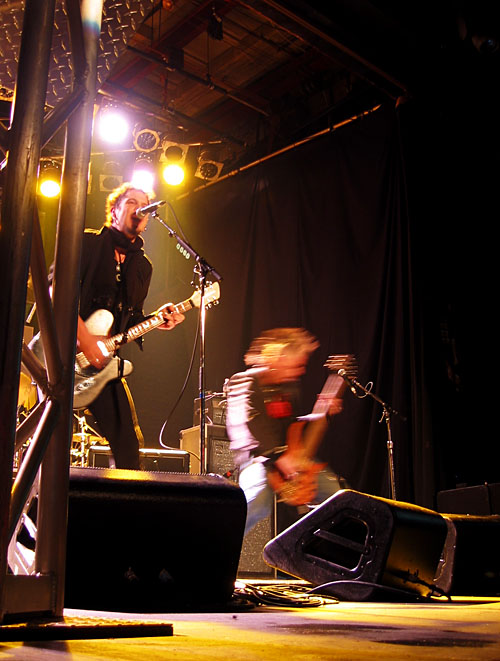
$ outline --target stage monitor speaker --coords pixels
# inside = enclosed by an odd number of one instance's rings
[[[226,606],[232,596],[241,548],[246,514],[246,501],[242,490],[235,484],[219,476],[82,468],[72,468],[70,475],[65,606],[70,608],[130,612],[170,612]]]
[[[441,491],[437,495],[437,508],[439,512],[450,514],[457,514],[461,515],[466,514],[480,516],[495,514],[500,514],[500,484],[497,483],[493,484],[485,484],[468,486],[459,488]]]
[[[500,515],[477,516],[446,514],[442,516],[447,520],[448,532],[435,582],[436,586],[446,594],[462,596],[500,596]]]
[[[435,512],[417,506],[368,495],[352,490],[343,490],[338,492],[269,542],[264,548],[263,557],[273,567],[318,586],[325,586],[320,592],[342,599],[361,601],[369,599],[398,600],[409,594],[426,595],[431,592],[447,534],[447,525],[443,517]]]

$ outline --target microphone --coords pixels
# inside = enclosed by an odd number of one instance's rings
[[[160,200],[150,204],[143,207],[138,208],[135,212],[135,216],[139,218],[143,218],[149,214],[154,212],[160,207],[166,204],[166,200]]]
[[[344,379],[349,386],[351,391],[354,395],[357,395],[357,391],[354,383],[350,378],[347,373],[345,369],[341,368],[340,368],[337,373]]]

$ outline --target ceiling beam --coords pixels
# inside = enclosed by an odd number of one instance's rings
[[[275,24],[275,26],[292,34],[334,61],[346,67],[358,76],[385,92],[392,98],[396,98],[409,92],[407,83],[400,79],[383,66],[376,64],[374,60],[363,53],[355,44],[352,35],[356,30],[356,26],[352,26],[348,31],[344,25],[336,24],[330,17],[320,12],[307,3],[299,1],[292,2],[281,0],[238,0],[240,5]],[[360,24],[357,31],[364,36],[365,52],[370,51],[374,40],[366,36],[365,28]],[[387,46],[382,43],[377,43],[379,52]],[[327,4],[331,14],[331,5]]]

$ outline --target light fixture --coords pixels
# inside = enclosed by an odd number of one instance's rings
[[[155,179],[155,172],[153,160],[151,156],[143,152],[139,154],[135,161],[131,181],[132,185],[138,189],[142,190],[147,193],[153,192]]]
[[[48,159],[41,159],[39,168],[38,185],[39,193],[44,197],[53,198],[59,196],[61,189],[61,164],[56,160],[46,158]]]
[[[209,151],[202,151],[198,159],[198,165],[195,174],[195,176],[206,181],[214,181],[219,178],[224,164],[221,162],[215,160],[211,155]]]
[[[122,169],[119,163],[115,161],[106,161],[99,176],[99,190],[102,192],[111,192],[123,183],[123,178]]]
[[[140,125],[135,125],[133,133],[134,138],[133,145],[138,152],[150,153],[158,149],[161,141],[159,133],[157,131],[147,128],[140,128]]]
[[[215,12],[215,8],[212,8],[212,13],[208,20],[207,31],[208,35],[214,39],[219,41],[223,41],[223,25],[222,18]]]
[[[98,132],[101,139],[106,142],[112,144],[121,144],[129,137],[130,131],[130,126],[124,113],[114,106],[106,106],[100,110],[98,120]]]
[[[185,177],[185,171],[184,164],[189,147],[189,145],[181,144],[164,140],[162,143],[162,151],[159,160],[163,165],[162,174],[164,179],[167,184],[174,186],[181,184]]]

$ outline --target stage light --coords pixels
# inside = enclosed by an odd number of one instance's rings
[[[38,182],[38,189],[40,194],[44,197],[52,198],[56,197],[60,194],[61,186],[61,165],[57,161],[50,159],[41,159],[40,164]]]
[[[203,151],[198,158],[198,164],[195,176],[206,181],[214,181],[218,179],[222,170],[224,163],[217,161],[213,158],[209,151]]]
[[[152,192],[154,188],[155,177],[154,166],[151,157],[144,153],[141,153],[136,159],[134,166],[131,182],[135,187],[148,193]]]
[[[123,183],[123,179],[122,170],[120,164],[115,161],[106,161],[99,176],[99,190],[102,192],[110,192],[112,191]]]
[[[138,125],[136,125],[133,132],[134,138],[133,145],[138,152],[150,153],[158,149],[160,145],[160,137],[157,131],[147,128],[142,128]]]
[[[162,174],[164,179],[166,183],[173,186],[180,185],[184,179],[185,175],[184,169],[180,166],[176,164],[167,164],[163,169]]]
[[[100,111],[98,121],[98,132],[102,140],[111,144],[119,144],[124,142],[130,134],[130,126],[124,114],[115,107],[109,106],[110,107],[105,107]]]
[[[163,166],[162,174],[166,183],[172,186],[177,186],[185,179],[185,170],[183,166],[189,146],[167,141],[163,141],[162,146],[162,152],[159,159]]]

